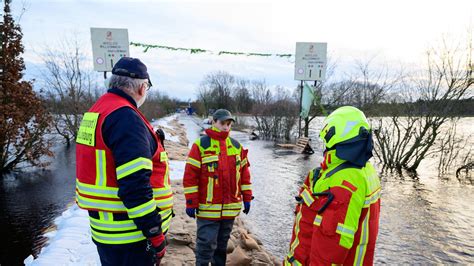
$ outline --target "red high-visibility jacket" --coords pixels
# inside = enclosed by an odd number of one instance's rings
[[[99,212],[99,218],[90,217],[92,237],[95,241],[105,244],[126,244],[140,241],[146,239],[143,233],[133,221],[158,210],[162,219],[161,225],[163,233],[167,231],[172,213],[173,200],[169,177],[168,156],[154,132],[153,128],[139,110],[126,99],[113,93],[106,93],[85,114],[78,133],[76,151],[76,203],[83,209]],[[112,150],[105,144],[102,133],[102,126],[107,117],[120,108],[130,108],[138,114],[154,138],[157,146],[156,151],[151,158],[138,157],[120,165],[116,165]],[[142,170],[152,171],[149,180],[151,197],[143,196],[146,201],[137,206],[126,206],[118,194],[119,190],[118,181],[125,180],[135,173]],[[115,219],[117,214],[128,219]]]
[[[364,167],[359,167],[339,159],[335,155],[335,150],[325,153],[325,160],[322,164],[322,169],[314,169],[308,175],[303,186],[300,191],[301,200],[296,209],[296,215],[289,252],[284,261],[284,265],[329,265],[333,264],[354,265],[372,265],[379,224],[380,208],[380,194],[381,188],[379,178],[371,163],[367,162]],[[322,210],[329,200],[331,202]]]
[[[187,208],[198,208],[197,217],[210,220],[231,219],[238,215],[242,206],[242,200],[248,202],[252,200],[252,194],[248,159],[247,156],[248,150],[242,148],[241,144],[234,139],[228,136],[230,132],[220,132],[215,128],[205,130],[207,135],[202,137],[194,143],[189,153],[183,179],[184,190]]]

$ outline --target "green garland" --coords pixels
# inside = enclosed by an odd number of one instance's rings
[[[220,55],[234,55],[255,56],[268,57],[273,56],[290,58],[294,54],[282,54],[260,53],[247,53],[243,52],[223,51],[219,51],[217,52],[209,50],[197,48],[189,48],[175,47],[159,45],[144,44],[142,43],[130,42],[131,47],[132,46],[139,47],[143,47],[144,48],[143,52],[146,53],[150,48],[165,49],[175,51],[186,51],[191,53],[192,54],[204,53],[208,53]]]

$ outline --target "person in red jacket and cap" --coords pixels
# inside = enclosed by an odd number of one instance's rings
[[[206,265],[210,262],[214,265],[225,265],[227,245],[235,218],[241,211],[243,200],[244,208],[243,212],[248,214],[252,197],[249,167],[247,155],[248,150],[244,149],[238,141],[230,137],[229,134],[232,124],[235,120],[229,111],[224,109],[218,109],[213,115],[212,127],[205,131],[207,135],[195,141],[189,153],[183,179],[184,191],[186,199],[186,214],[193,218],[197,217],[196,265]]]

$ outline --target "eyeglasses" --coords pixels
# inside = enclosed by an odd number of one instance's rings
[[[151,82],[148,81],[143,84],[146,84],[147,88],[146,91],[149,91],[150,90],[152,86]]]

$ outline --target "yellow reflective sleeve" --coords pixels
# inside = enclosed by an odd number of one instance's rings
[[[246,185],[242,184],[244,185],[241,185],[241,191],[251,190],[252,189],[250,184]]]
[[[190,187],[185,187],[184,189],[184,193],[187,194],[194,193],[198,192],[198,186],[194,186]]]
[[[95,131],[97,124],[99,113],[87,112],[84,115],[82,120],[77,134],[76,141],[77,143],[89,146],[95,146]]]
[[[116,168],[117,180],[118,180],[136,172],[142,169],[146,169],[151,170],[153,165],[151,160],[143,157],[138,157],[140,158],[135,159]]]
[[[134,218],[141,217],[152,212],[156,209],[156,204],[154,199],[152,199],[152,200],[130,209],[127,209],[128,216],[133,219]]]
[[[201,168],[201,164],[200,161],[194,159],[190,157],[188,157],[187,162],[189,164],[194,166],[198,168]]]

